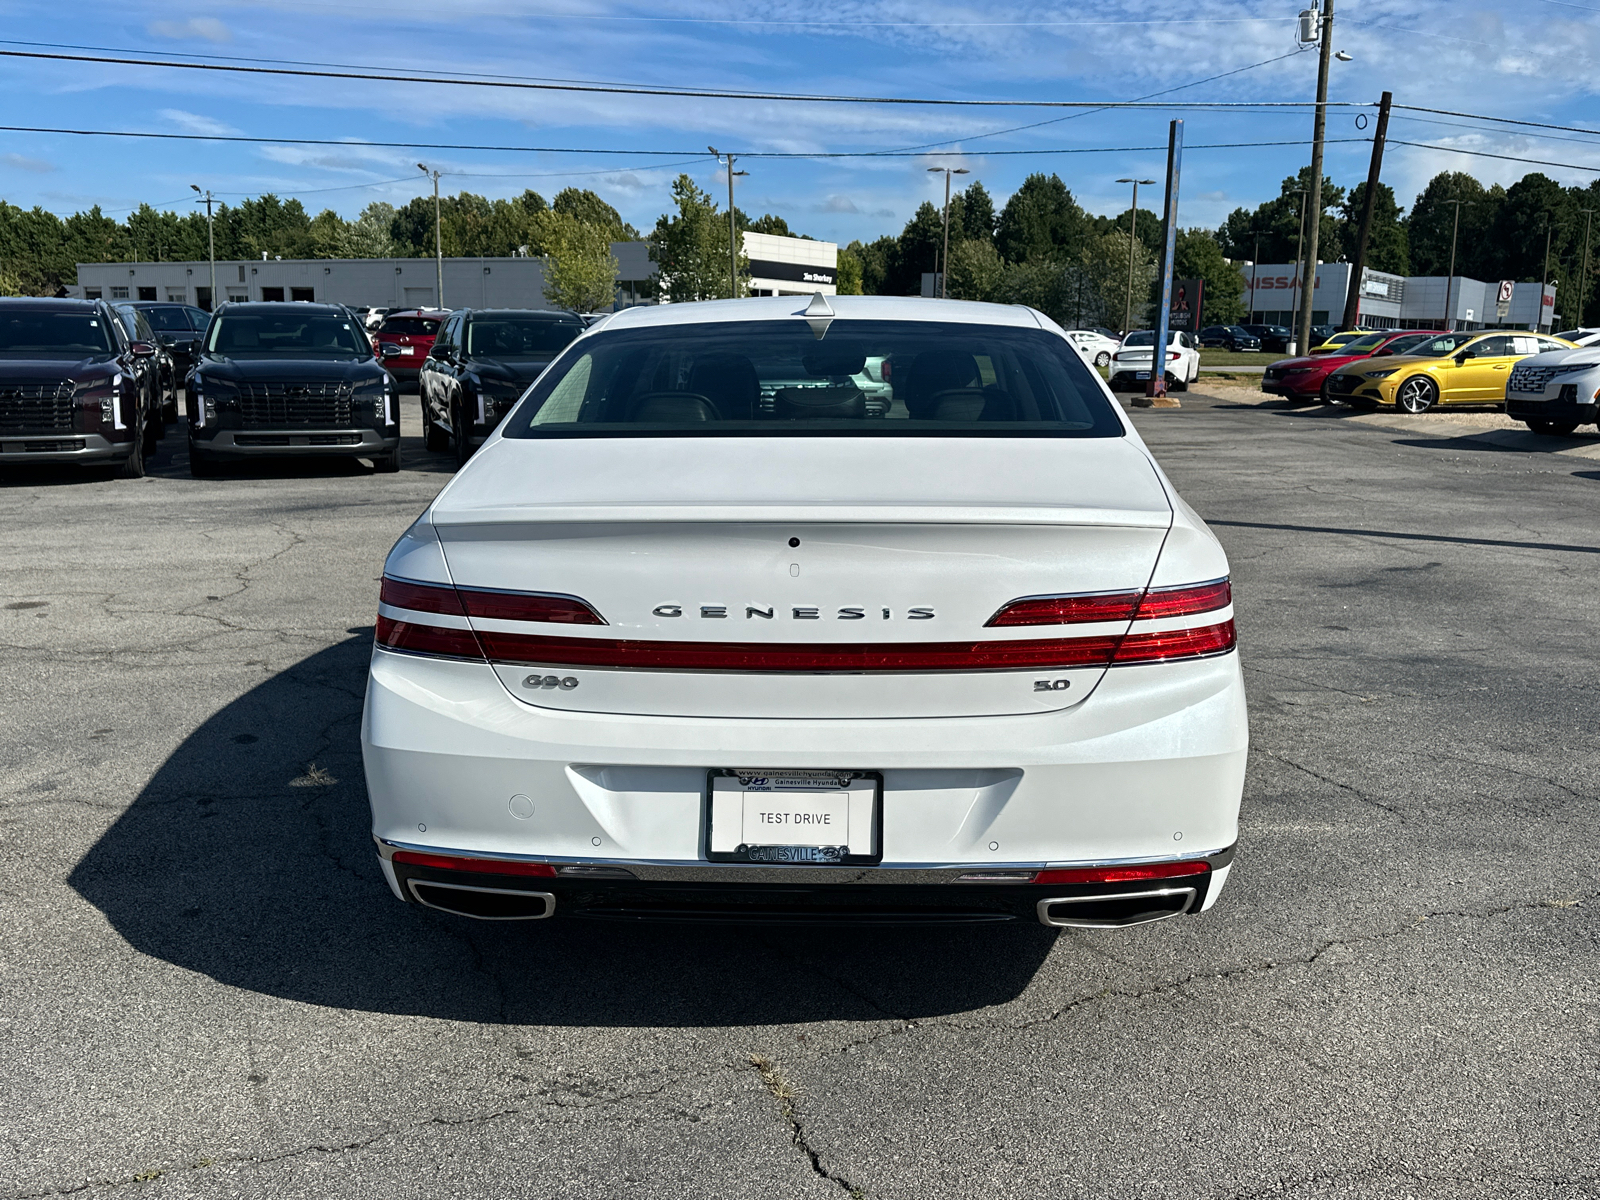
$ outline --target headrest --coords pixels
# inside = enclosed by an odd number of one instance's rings
[[[784,388],[775,393],[776,416],[780,419],[859,419],[866,417],[865,396],[855,386]]]
[[[720,414],[710,400],[703,396],[686,392],[650,392],[636,399],[629,408],[628,421],[639,423],[687,424],[720,420]]]

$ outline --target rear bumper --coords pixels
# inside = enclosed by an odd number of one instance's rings
[[[380,862],[397,895],[409,902],[483,920],[537,920],[554,916],[629,921],[726,922],[753,921],[796,924],[990,924],[1022,920],[1060,927],[1118,928],[1208,908],[1225,883],[1234,848],[1204,856],[1205,867],[1191,874],[1140,882],[1060,885],[1028,882],[1026,871],[1015,881],[962,878],[976,874],[995,875],[993,870],[894,868],[850,870],[848,880],[827,879],[828,868],[685,867],[667,864],[609,863],[562,864],[554,878],[434,869],[394,861],[389,855],[402,848],[380,843]]]
[[[190,450],[221,458],[323,455],[367,457],[389,453],[398,447],[400,440],[398,433],[387,435],[375,429],[315,430],[241,430],[225,429],[216,431],[210,438],[190,436]]]
[[[396,848],[551,864],[556,876],[516,878],[513,888],[550,894],[591,915],[636,916],[636,906],[760,916],[786,904],[868,913],[886,907],[995,909],[1000,919],[1037,918],[1039,900],[1074,895],[1075,888],[1034,889],[1017,878],[1047,868],[1193,859],[1223,853],[1235,843],[1247,745],[1247,722],[1238,655],[1109,670],[1090,698],[1069,710],[1009,717],[874,720],[702,719],[610,715],[538,708],[511,698],[490,666],[376,651],[373,656],[362,726],[362,745],[375,837],[397,897],[421,902],[391,858]],[[710,863],[703,852],[708,770],[756,764],[772,768],[844,768],[882,773],[882,863],[871,868]],[[1219,870],[1181,911],[1196,911],[1214,900],[1223,878]],[[1003,885],[957,877],[1012,872]],[[465,883],[459,870],[433,875],[439,883]],[[1149,891],[1149,881],[1122,890]]]
[[[112,442],[100,434],[58,433],[54,434],[0,434],[0,464],[49,463],[81,463],[87,465],[100,465],[123,462],[133,451],[134,441]]]

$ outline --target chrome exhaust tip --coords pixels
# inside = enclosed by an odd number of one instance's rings
[[[1046,926],[1062,928],[1124,928],[1158,921],[1189,912],[1195,904],[1198,894],[1195,886],[1155,889],[1146,891],[1049,898],[1039,900],[1036,909],[1040,922]]]
[[[552,917],[556,906],[555,896],[550,893],[468,885],[413,878],[407,881],[409,890],[417,903],[430,908],[480,920],[538,920]]]

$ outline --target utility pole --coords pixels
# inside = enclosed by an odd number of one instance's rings
[[[730,246],[730,299],[738,297],[737,263],[738,253],[737,236],[734,201],[734,176],[747,176],[748,172],[734,170],[735,157],[731,152],[725,156],[727,165],[728,185],[728,211]],[[709,151],[720,160],[724,157],[713,147],[708,147]]]
[[[937,295],[941,298],[948,298],[947,276],[948,272],[949,218],[951,195],[951,175],[966,175],[970,171],[965,168],[931,167],[927,169],[930,173],[944,172],[945,178],[945,196],[943,212],[943,245],[942,258],[936,256],[936,279],[938,284]]]
[[[417,163],[419,169],[426,175],[432,176],[436,217],[436,302],[439,309],[444,309],[444,301],[442,277],[442,222],[439,189],[440,170],[430,170],[425,164]]]
[[[1358,228],[1356,252],[1352,265],[1344,312],[1340,325],[1340,329],[1352,329],[1358,324],[1361,289],[1363,285],[1369,235],[1380,175],[1393,94],[1385,90],[1381,96],[1368,176]]]
[[[1169,138],[1165,204],[1162,223],[1162,243],[1158,260],[1159,280],[1150,376],[1142,406],[1178,407],[1177,402],[1168,399],[1165,381],[1169,322],[1173,283],[1173,273],[1184,128],[1184,120],[1172,120],[1169,126]]]
[[[1302,271],[1302,254],[1305,235],[1306,203],[1307,191],[1303,189],[1290,189],[1289,194],[1299,194],[1301,198],[1299,221],[1297,228],[1297,246],[1294,269],[1296,273]],[[1309,351],[1309,346],[1300,340],[1298,317],[1302,288],[1297,287],[1291,297],[1291,331],[1296,339],[1296,351],[1303,355]],[[1303,285],[1304,281],[1302,277],[1296,281]],[[1304,336],[1309,338],[1309,329]]]
[[[1130,210],[1128,281],[1125,297],[1125,311],[1122,331],[1125,336],[1128,332],[1131,321],[1131,301],[1134,284],[1134,264],[1136,248],[1136,215],[1138,210],[1137,199],[1138,189],[1141,184],[1154,185],[1156,181],[1151,179],[1137,179],[1128,177],[1117,179],[1117,183],[1132,183],[1132,198]]]
[[[1543,270],[1541,280],[1542,287],[1549,284],[1549,265],[1551,238],[1553,227],[1553,216],[1547,212],[1547,230]]]
[[[1319,32],[1320,46],[1316,104],[1315,108],[1310,188],[1311,194],[1311,223],[1306,248],[1307,271],[1301,276],[1299,330],[1302,341],[1300,352],[1305,353],[1310,347],[1313,296],[1317,272],[1316,268],[1319,246],[1320,219],[1323,211],[1322,194],[1322,177],[1329,67],[1332,47],[1334,0],[1323,0]]]
[[[1590,233],[1593,215],[1597,209],[1578,210],[1586,217],[1584,247],[1578,290],[1578,303],[1576,327],[1582,328],[1585,313],[1588,284]]]
[[[1447,287],[1445,301],[1445,328],[1447,332],[1454,332],[1454,317],[1451,303],[1455,260],[1461,205],[1467,202],[1460,199],[1442,201],[1442,203],[1455,205],[1449,266],[1447,273]]]
[[[1260,233],[1259,229],[1252,229],[1253,241],[1253,257],[1251,263],[1251,277],[1249,295],[1248,313],[1249,323],[1256,323],[1255,319],[1256,287],[1257,269],[1259,261],[1259,249]]]
[[[215,255],[213,221],[212,209],[213,199],[212,193],[208,189],[202,192],[198,185],[191,185],[192,190],[203,196],[207,211],[208,241],[208,251],[210,271],[210,304],[213,311],[217,305],[216,283],[215,276]]]

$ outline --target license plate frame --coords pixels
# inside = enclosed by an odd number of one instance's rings
[[[1151,372],[1147,370],[1143,371],[1136,371],[1134,377],[1136,381],[1148,381],[1151,377]]]
[[[701,815],[701,849],[705,861],[771,866],[871,866],[882,862],[883,777],[880,771],[854,770],[790,770],[759,768],[729,768],[708,770]],[[794,843],[752,844],[742,841],[744,797],[764,790],[783,791],[847,792],[850,798],[849,846],[813,846]],[[720,812],[724,827],[737,819],[737,833],[719,837],[717,821]],[[863,816],[860,810],[870,803],[870,811]]]

